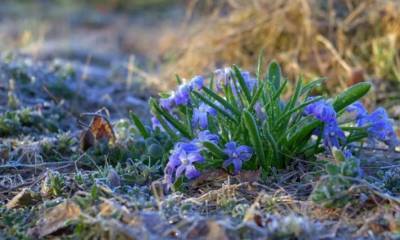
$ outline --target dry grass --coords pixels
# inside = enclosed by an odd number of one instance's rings
[[[299,0],[288,1],[254,0],[250,1],[232,0],[221,1],[215,6],[209,7],[210,13],[194,23],[189,22],[184,25],[182,33],[164,37],[160,42],[164,57],[170,60],[164,67],[163,76],[169,77],[176,73],[185,77],[204,72],[229,64],[237,64],[252,71],[260,51],[264,49],[266,60],[276,59],[283,65],[285,74],[292,78],[301,74],[308,78],[319,76],[328,76],[327,89],[332,92],[338,91],[355,82],[365,79],[376,78],[380,80],[392,80],[400,84],[400,53],[397,49],[400,45],[400,3],[395,1],[373,0],[343,0],[333,1]],[[207,7],[202,1],[195,1],[190,6],[197,9]],[[188,20],[193,11],[189,9]]]

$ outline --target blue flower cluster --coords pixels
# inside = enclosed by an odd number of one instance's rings
[[[232,69],[227,67],[222,69],[217,69],[214,73],[217,85],[217,90],[222,91],[225,87],[230,86],[234,94],[237,95],[238,91],[234,81],[232,77],[233,71]],[[243,78],[249,90],[252,91],[257,87],[257,81],[255,78],[251,77],[250,73],[247,71],[241,71],[241,75]]]
[[[200,76],[194,76],[196,77],[192,78],[190,82],[186,83],[180,85],[176,91],[171,92],[169,97],[167,98],[161,98],[160,100],[160,104],[163,108],[168,110],[171,111],[175,108],[182,105],[186,105],[190,103],[190,93],[194,90],[200,90],[203,88],[205,80],[204,77]]]
[[[212,166],[220,165],[224,168],[232,169],[234,174],[238,173],[246,162],[251,159],[255,160],[254,164],[245,164],[250,169],[260,169],[268,173],[272,167],[285,167],[281,162],[285,155],[292,156],[303,153],[304,148],[296,146],[310,140],[310,135],[302,133],[314,130],[313,134],[319,136],[325,149],[333,154],[337,148],[344,152],[346,159],[352,157],[350,149],[344,147],[356,139],[347,137],[343,129],[351,133],[363,131],[357,128],[341,128],[338,119],[339,115],[344,111],[336,112],[335,108],[342,109],[352,102],[363,96],[369,89],[370,85],[366,83],[355,86],[343,93],[341,97],[347,99],[346,101],[331,100],[308,98],[306,102],[315,99],[303,109],[297,106],[305,102],[296,103],[296,94],[293,99],[295,104],[285,104],[280,95],[284,84],[274,80],[281,78],[278,64],[271,64],[266,81],[261,84],[246,71],[242,71],[236,67],[219,69],[214,72],[215,82],[211,80],[206,88],[206,80],[201,76],[196,76],[186,83],[181,84],[177,89],[158,102],[151,100],[152,110],[156,117],[152,117],[152,128],[164,131],[176,142],[171,151],[165,169],[165,179],[170,186],[183,176],[191,180],[201,175],[200,170]],[[370,114],[359,101],[347,107],[348,112],[354,113],[356,126],[364,128],[368,131],[370,143],[383,142],[390,146],[396,146],[399,142],[386,112],[383,108],[379,108]],[[305,117],[318,119],[322,124],[315,125],[315,120],[304,124],[297,124]],[[308,93],[301,92],[297,99],[303,99]],[[316,153],[320,151],[319,145],[309,153]],[[301,80],[297,86],[302,89]],[[281,87],[275,87],[277,82]]]
[[[345,141],[345,134],[339,126],[337,119],[337,115],[331,103],[325,100],[320,100],[306,106],[304,110],[304,114],[313,116],[317,119],[324,123],[322,132],[322,136],[324,141],[324,145],[326,149],[330,150],[334,147],[339,148],[341,144],[340,143]]]
[[[188,179],[194,179],[200,176],[200,172],[196,169],[194,163],[204,163],[205,159],[202,154],[202,152],[207,150],[203,147],[203,142],[211,142],[216,144],[220,141],[218,135],[214,134],[207,130],[198,132],[197,137],[191,141],[185,142],[180,142],[176,143],[172,151],[165,169],[165,179],[169,187],[184,173]],[[243,162],[249,160],[252,156],[252,148],[243,145],[239,146],[236,142],[232,141],[225,145],[224,153],[227,155],[227,159],[223,162],[223,167],[226,168],[233,163],[234,169],[234,174],[238,173],[242,166]]]
[[[373,145],[380,141],[384,143],[390,147],[395,147],[400,143],[393,128],[392,120],[389,118],[387,113],[384,108],[380,107],[376,109],[376,110],[369,114],[365,107],[360,102],[356,102],[345,109],[351,113],[355,113],[356,126],[366,128],[368,132],[368,142]]]
[[[368,112],[361,102],[356,102],[346,108],[347,112],[353,113],[356,126],[366,128],[368,132],[368,142],[371,144],[375,144],[380,141],[391,147],[395,147],[400,143],[393,128],[392,122],[384,109],[380,107],[370,114]],[[331,103],[325,100],[320,100],[305,107],[304,112],[307,115],[311,115],[325,124],[322,131],[322,136],[324,140],[324,146],[330,150],[334,147],[339,148],[341,144],[345,142],[345,134],[339,126],[337,119],[337,115]]]

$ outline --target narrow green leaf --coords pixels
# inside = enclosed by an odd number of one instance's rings
[[[255,105],[261,96],[261,95],[263,91],[264,85],[263,87],[263,82],[261,82],[260,85],[257,90],[255,94],[254,94],[249,106],[247,108],[248,110],[252,110]]]
[[[177,120],[168,112],[164,110],[154,101],[152,101],[152,106],[154,109],[156,111],[161,115],[173,126],[184,136],[191,139],[193,137],[187,129],[185,125],[181,123]]]
[[[277,121],[278,124],[282,122],[286,119],[284,118],[290,117],[291,114],[307,106],[308,105],[318,101],[324,98],[320,96],[321,97],[316,97],[313,99],[305,102],[291,109],[280,116]]]
[[[152,97],[149,101],[149,106],[150,104],[152,114],[157,118],[164,129],[172,139],[177,140],[179,139],[176,133],[172,130],[168,124],[160,114],[155,108],[154,106],[158,104],[157,103],[154,98],[153,100]]]
[[[240,70],[237,66],[233,65],[233,69],[236,77],[243,92],[246,98],[247,102],[249,102],[250,104],[252,97],[251,99],[251,94],[245,81],[242,75]]]
[[[146,139],[147,138],[151,136],[139,118],[134,112],[130,111],[129,114],[130,117],[133,122],[139,131],[142,136],[142,137]]]
[[[225,159],[227,157],[226,155],[221,148],[220,148],[215,144],[211,142],[205,141],[207,142],[203,142],[203,146],[211,153],[216,157],[220,159]]]
[[[358,100],[366,94],[367,94],[371,87],[371,84],[366,82],[362,82],[352,86],[336,97],[333,103],[333,106],[336,112],[338,112]]]
[[[258,82],[259,81],[260,83],[261,79],[262,69],[263,62],[264,50],[261,50],[258,57],[257,66],[256,77]]]
[[[223,98],[217,94],[213,91],[205,87],[204,86],[203,90],[206,94],[220,103],[226,108],[233,112],[235,114],[239,116],[240,114],[240,113],[237,109],[237,108],[233,106]]]
[[[178,85],[181,85],[182,83],[182,81],[180,77],[178,76],[180,75],[176,75],[176,81]]]
[[[264,135],[265,135],[270,146],[272,150],[271,152],[272,158],[272,163],[276,166],[281,168],[284,164],[284,162],[277,162],[280,160],[279,157],[279,149],[275,139],[271,133],[271,130],[269,126],[267,121],[265,121],[264,124],[263,128],[264,130]]]
[[[186,123],[188,130],[189,131],[191,136],[193,136],[192,118],[192,114],[189,112],[189,108],[187,107],[185,107],[185,111]]]
[[[200,93],[196,91],[191,92],[198,98],[208,105],[210,106],[223,115],[229,119],[234,122],[238,122],[237,121],[233,116],[217,105],[213,102],[211,101]]]
[[[296,85],[294,93],[286,106],[284,112],[288,111],[293,108],[296,104],[301,94],[302,88],[302,78],[300,78],[296,83]]]
[[[300,144],[298,143],[306,139],[308,139],[311,135],[314,129],[322,125],[322,124],[323,123],[316,119],[312,119],[309,123],[303,126],[298,126],[299,130],[292,136],[290,138],[288,141],[288,146],[292,146],[295,147]]]
[[[268,69],[268,78],[275,91],[279,89],[281,80],[281,75],[282,77],[281,70],[279,65],[276,61],[272,61],[269,66]]]
[[[270,167],[264,153],[265,153],[262,142],[261,137],[256,121],[252,115],[251,114],[251,113],[246,110],[243,113],[243,115],[244,123],[248,131],[250,136],[250,140],[255,149],[257,157],[258,163],[256,165],[261,164],[262,168],[266,170],[268,170]]]
[[[305,94],[307,95],[310,92],[316,87],[324,81],[327,79],[325,78],[319,78],[317,79],[312,81],[304,85],[301,91],[301,96]]]

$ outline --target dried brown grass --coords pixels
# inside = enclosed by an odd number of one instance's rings
[[[332,92],[336,92],[353,83],[361,80],[375,78],[383,80],[400,80],[400,53],[398,49],[400,45],[400,2],[380,0],[339,0],[335,1],[299,0],[286,1],[282,0],[253,0],[249,1],[237,0],[226,0],[210,6],[201,1],[195,1],[188,5],[194,8],[188,10],[188,16],[202,8],[204,12],[209,11],[206,17],[202,17],[194,23],[184,24],[180,34],[175,33],[164,37],[160,41],[163,56],[169,60],[161,72],[164,79],[177,74],[187,77],[197,74],[211,71],[216,68],[224,65],[237,64],[244,68],[253,70],[260,50],[264,51],[266,60],[276,59],[281,63],[287,76],[293,78],[301,74],[308,78],[319,76],[328,76],[327,89]]]

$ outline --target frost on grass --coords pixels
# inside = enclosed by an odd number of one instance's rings
[[[1,96],[7,96],[0,113],[0,134],[3,140],[0,144],[0,238],[55,238],[59,237],[80,238],[107,238],[116,237],[129,239],[144,238],[236,239],[249,238],[291,239],[320,239],[360,237],[371,238],[396,238],[399,231],[399,154],[392,150],[397,143],[391,119],[381,108],[368,112],[357,101],[369,88],[368,84],[358,85],[336,97],[309,97],[311,90],[320,82],[297,83],[297,93],[288,99],[279,97],[288,83],[276,63],[271,64],[265,79],[258,79],[250,73],[235,67],[215,71],[213,84],[211,78],[197,76],[189,81],[184,81],[176,90],[150,102],[153,118],[143,122],[134,112],[116,118],[118,106],[111,106],[109,115],[105,110],[80,114],[68,110],[86,106],[77,106],[76,98],[88,104],[90,94],[80,94],[73,89],[79,77],[70,69],[41,67],[31,62],[21,64],[15,59],[11,62],[1,62],[1,75],[13,76],[14,80],[6,91],[1,88]],[[100,109],[102,103],[91,102],[89,109]],[[48,92],[40,88],[40,83],[48,83]],[[63,88],[72,89],[63,95],[56,92]],[[41,101],[29,101],[33,97]]]

